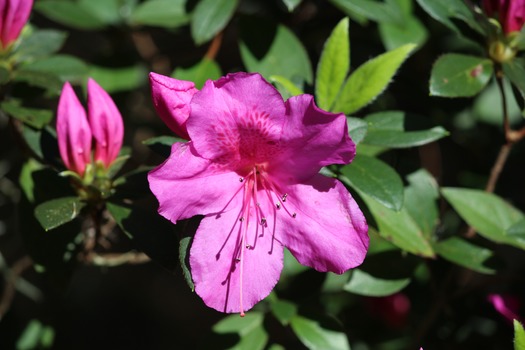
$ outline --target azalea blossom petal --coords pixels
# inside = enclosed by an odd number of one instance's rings
[[[124,129],[122,117],[114,102],[109,95],[100,85],[90,78],[88,81],[88,111],[89,121],[95,142],[95,161],[102,161],[106,168],[110,166],[112,162],[116,159],[120,151],[123,141]]]
[[[367,224],[363,214],[346,188],[337,180],[318,174],[306,182],[288,187],[286,206],[279,210],[297,214],[288,215],[284,212],[277,216],[277,225],[279,229],[277,237],[291,252],[300,263],[312,267],[321,272],[330,271],[340,274],[349,269],[360,265],[364,259],[368,248],[369,241]]]
[[[286,123],[283,127],[283,131],[281,139],[281,147],[286,148],[285,152],[272,163],[272,168],[275,176],[284,177],[294,177],[293,181],[300,181],[312,177],[324,166],[332,164],[349,164],[355,156],[355,145],[348,135],[347,123],[344,114],[334,114],[321,110],[315,104],[312,95],[299,95],[286,100]]]
[[[56,129],[60,155],[66,167],[82,176],[88,163],[90,164],[92,136],[85,111],[69,82],[65,82],[60,97],[57,112],[57,118]]]
[[[190,114],[190,102],[193,96],[198,90],[193,82],[176,79],[154,73],[149,73],[152,96],[154,105],[157,112],[160,117],[169,128],[179,136],[189,140],[189,136],[187,131],[186,122]]]
[[[27,22],[29,18],[33,4],[33,0],[0,0],[0,25],[1,35],[0,40],[2,44],[3,48],[7,47],[9,44],[17,39],[21,31]]]
[[[231,165],[243,159],[257,160],[268,157],[270,153],[276,151],[276,144],[279,139],[284,121],[285,108],[281,95],[273,86],[264,80],[260,74],[234,73],[215,81],[207,81],[202,90],[195,94],[191,102],[191,115],[187,122],[188,132],[199,155],[205,158],[221,163],[227,162]]]
[[[268,295],[278,281],[283,264],[283,249],[280,243],[274,240],[270,232],[260,233],[261,226],[254,220],[240,221],[239,212],[233,210],[217,215],[209,215],[202,220],[194,238],[190,252],[190,264],[196,293],[201,297],[208,306],[222,312],[244,312]],[[243,232],[247,232],[244,245],[253,245],[253,248],[242,249],[242,256],[240,252]],[[243,225],[248,223],[248,229],[244,231]]]
[[[175,223],[179,220],[189,218],[196,215],[203,215],[220,212],[226,208],[238,204],[233,197],[240,184],[238,175],[232,172],[225,172],[217,168],[207,160],[196,156],[191,143],[175,143],[172,148],[170,157],[162,164],[148,174],[148,179],[151,191],[155,194],[159,202],[159,207],[158,211],[161,215]]]

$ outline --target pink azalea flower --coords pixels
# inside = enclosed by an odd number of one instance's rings
[[[521,30],[525,21],[525,0],[483,0],[482,4],[486,14],[489,16],[493,17],[497,15],[499,21],[505,34]]]
[[[95,140],[94,160],[100,163],[107,169],[116,158],[122,146],[123,134],[123,123],[121,115],[111,98],[91,77],[88,81],[88,108],[89,122],[84,109],[70,84],[66,82],[63,87],[59,102],[57,113],[57,136],[61,158],[68,169],[75,172],[81,176],[83,176],[87,166],[91,161],[92,141]]]
[[[283,246],[287,247],[299,262],[321,271],[341,273],[362,263],[368,247],[367,225],[363,214],[346,188],[338,180],[318,174],[321,167],[331,164],[348,164],[355,156],[355,144],[349,139],[345,115],[329,113],[319,109],[310,95],[295,96],[284,102],[278,91],[258,74],[238,73],[228,75],[216,81],[207,81],[201,91],[193,90],[189,83],[150,73],[154,104],[163,119],[169,119],[172,129],[185,131],[191,140],[186,143],[174,143],[168,160],[149,173],[150,188],[159,201],[159,213],[173,222],[197,215],[204,215],[195,235],[190,252],[190,264],[196,292],[208,306],[223,312],[244,312],[268,295],[278,281],[283,265]]]
[[[17,39],[21,31],[28,20],[33,4],[33,0],[0,0],[0,40],[2,48],[6,48],[10,44]]]

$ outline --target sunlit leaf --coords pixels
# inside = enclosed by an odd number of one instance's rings
[[[525,331],[521,323],[517,320],[513,320],[514,330],[514,350],[525,350]]]
[[[203,44],[211,39],[226,26],[233,14],[238,4],[238,0],[200,0],[196,7],[195,7],[191,21],[191,34],[194,40],[197,45]]]
[[[381,297],[390,295],[400,291],[406,287],[410,282],[410,278],[394,279],[386,279],[373,276],[359,269],[354,269],[348,282],[343,287],[344,290],[355,294],[366,296]]]
[[[316,320],[309,319],[299,315],[295,315],[291,320],[291,327],[297,336],[308,349],[315,350],[324,350],[328,349],[337,350],[349,350],[350,346],[347,337],[343,332],[325,328]]]
[[[77,197],[65,197],[61,198],[55,199],[39,204],[35,209],[35,216],[45,230],[48,231],[61,225],[71,221],[77,217],[86,204]]]

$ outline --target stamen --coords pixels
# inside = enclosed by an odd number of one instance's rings
[[[286,200],[288,195],[286,192],[282,197],[282,202],[286,202]]]
[[[240,177],[242,178],[239,178],[239,182],[242,182],[240,183],[244,182],[244,178]]]
[[[276,208],[279,209],[280,209],[281,205],[280,203],[276,203]]]
[[[267,222],[267,219],[264,217],[262,217],[260,223],[262,226],[265,226]]]
[[[240,217],[239,221],[242,222],[246,219],[244,217]]]
[[[292,215],[293,218],[296,218],[297,214],[297,213],[294,212]]]

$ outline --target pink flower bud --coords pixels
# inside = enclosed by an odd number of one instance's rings
[[[1,47],[5,49],[10,44],[17,39],[22,29],[28,20],[33,4],[33,0],[0,0],[0,41]]]
[[[497,17],[502,27],[504,33],[508,34],[512,32],[520,31],[525,21],[525,0],[483,0],[483,7],[486,14],[491,17]]]
[[[88,81],[88,111],[89,121],[95,142],[95,151],[94,160],[102,162],[107,169],[118,155],[122,146],[124,130],[123,121],[120,113],[115,104],[107,92],[100,87],[91,77]]]
[[[85,111],[70,84],[66,82],[63,87],[58,105],[57,116],[57,136],[60,154],[63,161],[66,167],[83,177],[86,167],[86,165],[90,163],[92,136],[90,127],[88,123]]]

